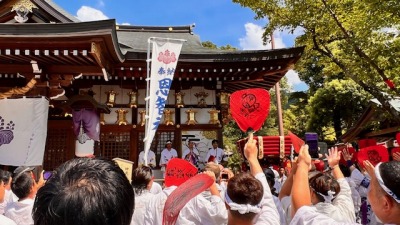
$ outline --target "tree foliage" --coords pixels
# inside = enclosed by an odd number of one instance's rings
[[[399,113],[387,102],[392,96],[399,96],[399,88],[390,89],[384,81],[392,80],[396,86],[400,86],[400,65],[398,61],[400,54],[400,5],[397,0],[380,1],[376,0],[367,1],[355,0],[246,0],[233,0],[233,2],[239,3],[243,6],[251,8],[256,14],[258,18],[268,18],[269,22],[266,26],[264,37],[264,42],[268,41],[270,33],[277,30],[288,30],[292,32],[298,31],[302,33],[296,40],[296,46],[307,46],[301,60],[295,67],[304,79],[310,67],[321,71],[322,77],[315,77],[314,81],[321,81],[326,77],[339,75],[351,79],[366,91],[381,102],[384,108],[396,119],[400,121]],[[382,91],[391,94],[385,96]],[[320,84],[324,82],[316,82]]]
[[[370,97],[361,87],[351,80],[333,80],[324,84],[324,87],[317,90],[315,94],[309,99],[308,109],[308,114],[310,117],[307,126],[307,130],[311,131],[315,131],[321,135],[322,135],[321,139],[328,139],[328,141],[336,141],[348,128],[352,127],[361,115],[368,104]]]

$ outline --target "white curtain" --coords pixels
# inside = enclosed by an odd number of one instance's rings
[[[14,99],[4,99],[0,100],[0,164],[16,166],[25,165],[27,166],[42,165],[45,147],[47,133],[48,115],[49,101],[44,98],[27,98]]]

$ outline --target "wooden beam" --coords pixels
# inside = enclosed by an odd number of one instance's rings
[[[397,127],[393,127],[379,130],[380,131],[375,131],[368,133],[363,136],[367,137],[373,137],[382,135],[392,133],[396,133],[399,129],[400,131],[400,126],[395,126]],[[393,137],[395,136],[394,134]]]
[[[101,67],[97,66],[81,66],[59,65],[41,65],[42,68],[45,69],[47,73],[52,74],[78,74],[82,73],[85,75],[102,75]],[[0,69],[1,73],[6,74],[15,74],[19,73],[23,75],[26,74],[31,74],[32,72],[32,68],[31,64],[0,64]]]

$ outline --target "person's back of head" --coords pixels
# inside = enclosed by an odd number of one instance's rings
[[[371,183],[371,189],[368,195],[372,208],[376,215],[381,220],[386,224],[400,224],[400,217],[398,216],[400,212],[400,161],[388,161],[390,162],[379,163],[375,168],[375,173],[376,181],[374,178]]]
[[[227,186],[227,190],[225,194],[225,200],[229,207],[230,216],[232,216],[231,220],[237,220],[249,222],[253,220],[257,213],[261,211],[261,207],[260,203],[263,197],[264,191],[261,182],[249,173],[241,173],[236,175],[230,179]]]
[[[75,225],[126,225],[130,224],[134,206],[134,195],[133,190],[125,174],[114,161],[98,158],[77,158],[66,162],[56,169],[53,175],[38,192],[35,201],[33,209],[33,218],[36,225],[74,224]]]
[[[133,186],[135,192],[137,195],[141,195],[143,191],[149,188],[149,184],[150,184],[153,178],[153,174],[151,168],[147,166],[140,166],[133,171],[132,178],[132,188]]]
[[[313,201],[314,205],[318,202],[322,202],[331,203],[334,198],[339,194],[340,190],[340,186],[338,182],[332,177],[326,174],[322,173],[318,173],[310,178],[309,180],[310,188],[314,191],[317,202]]]
[[[12,178],[11,189],[14,194],[21,200],[27,198],[31,196],[33,197],[36,192],[36,190],[34,190],[35,182],[34,178],[32,173],[33,167],[27,167],[21,166],[16,169],[13,174]]]
[[[217,181],[218,180],[219,180],[220,175],[221,171],[219,165],[213,162],[209,162],[205,165],[204,170],[205,171],[210,171],[214,173]]]

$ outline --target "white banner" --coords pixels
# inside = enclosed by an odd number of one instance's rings
[[[47,135],[48,113],[49,103],[47,99],[43,98],[27,98],[14,99],[4,99],[0,100],[0,164],[16,166],[24,165],[29,166],[42,165]]]
[[[150,83],[150,89],[148,90],[146,100],[148,101],[147,114],[147,119],[144,143],[145,151],[144,158],[147,165],[147,154],[156,131],[160,123],[168,96],[169,91],[172,83],[176,67],[182,46],[183,41],[171,41],[167,39],[157,39],[152,40],[152,51]]]

